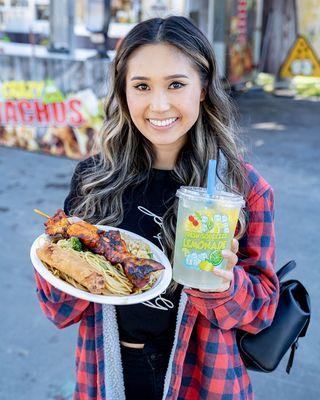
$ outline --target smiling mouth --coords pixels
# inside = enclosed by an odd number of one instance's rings
[[[148,119],[147,120],[150,124],[152,127],[159,128],[166,128],[170,127],[174,124],[176,123],[179,118],[177,117],[173,117],[175,118],[169,118],[164,120],[160,120]]]

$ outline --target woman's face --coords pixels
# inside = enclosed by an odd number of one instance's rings
[[[204,100],[205,92],[201,88],[200,77],[187,56],[173,46],[165,44],[156,44],[154,45],[145,45],[137,49],[129,58],[126,79],[126,97],[130,115],[134,124],[141,133],[153,144],[156,151],[174,149],[177,153],[185,142],[187,133],[197,120],[199,113],[200,101]]]

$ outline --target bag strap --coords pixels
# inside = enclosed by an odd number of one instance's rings
[[[292,344],[291,349],[290,355],[289,358],[286,369],[287,374],[290,374],[290,371],[292,367],[295,353],[296,349],[297,351],[298,345],[298,337],[295,342]]]
[[[293,270],[296,266],[296,262],[293,260],[290,261],[277,271],[277,275],[280,282],[281,281],[285,275],[286,275]]]

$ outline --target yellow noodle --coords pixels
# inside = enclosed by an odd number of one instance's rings
[[[117,269],[102,256],[94,254],[90,252],[84,252],[84,256],[88,263],[98,272],[102,273],[105,278],[106,282],[107,289],[111,292],[117,294],[121,294],[126,295],[131,293],[133,286],[126,276]]]

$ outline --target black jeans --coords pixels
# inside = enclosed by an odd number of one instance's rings
[[[164,381],[170,355],[169,350],[160,352],[151,346],[146,345],[143,349],[137,349],[129,348],[121,345],[121,350],[126,400],[161,400],[163,395]]]

